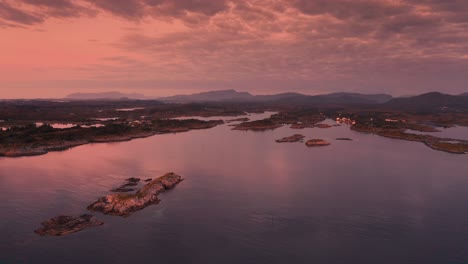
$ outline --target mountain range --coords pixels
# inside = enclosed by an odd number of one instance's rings
[[[445,94],[438,92],[431,92],[420,95],[411,97],[399,98],[395,98],[381,105],[381,106],[385,108],[389,108],[397,110],[412,111],[430,111],[440,109],[446,109],[451,108],[468,110],[468,96],[463,94],[459,95],[451,95]]]
[[[114,91],[112,92],[88,93],[74,93],[67,95],[65,99],[72,100],[112,100],[133,99],[141,100],[148,99],[143,94],[133,93],[123,93]]]
[[[231,89],[197,93],[189,95],[179,95],[155,98],[147,97],[141,94],[133,93],[108,92],[100,93],[77,93],[71,94],[65,99],[74,100],[94,100],[98,99],[115,100],[129,99],[136,100],[157,100],[162,102],[177,103],[227,102],[240,103],[268,103],[298,105],[377,105],[380,107],[397,110],[426,111],[448,108],[464,109],[468,110],[468,93],[464,93],[459,95],[452,95],[435,92],[426,93],[421,95],[395,98],[390,95],[386,94],[337,93],[324,94],[320,95],[306,95],[298,93],[283,93],[268,95],[253,95],[247,92],[241,92]]]
[[[180,95],[156,98],[158,100],[166,102],[184,103],[195,102],[218,102],[222,101],[227,102],[276,102],[285,103],[289,102],[299,104],[319,104],[342,103],[370,104],[381,103],[391,100],[393,96],[385,94],[370,94],[348,93],[334,93],[314,96],[297,93],[284,93],[269,95],[253,95],[247,92],[238,92],[232,89],[230,90],[224,90],[205,92],[188,95]]]

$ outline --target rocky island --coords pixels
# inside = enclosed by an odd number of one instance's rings
[[[291,129],[299,129],[310,128],[314,126],[312,125],[304,124],[299,122],[297,123],[295,123],[290,126]]]
[[[135,191],[135,187],[134,189],[133,187],[137,186],[140,181],[140,178],[131,177],[131,178],[126,179],[124,183],[118,187],[114,189],[111,190],[111,192],[130,192]]]
[[[36,233],[42,236],[61,236],[80,231],[87,228],[101,225],[104,223],[98,220],[93,216],[88,214],[84,214],[78,217],[74,216],[58,216],[50,219],[41,223],[43,227],[35,230],[35,234]]]
[[[122,216],[127,216],[131,213],[142,209],[148,206],[159,202],[158,194],[174,187],[183,180],[182,177],[174,173],[168,173],[147,183],[134,194],[124,193],[113,193],[100,198],[95,202],[88,206],[87,209],[91,211],[98,211],[106,214]]]
[[[114,193],[100,198],[95,202],[87,207],[88,210],[95,211],[99,211],[105,214],[124,216],[128,216],[132,212],[143,209],[145,207],[159,202],[158,194],[166,190],[174,188],[176,184],[183,180],[179,175],[172,173],[168,173],[154,180],[148,179],[145,180],[146,184],[135,193],[131,194],[127,193],[135,190],[128,186],[137,186],[142,180],[133,177],[126,179],[124,184],[117,188],[112,190]],[[92,215],[88,214],[84,214],[79,216],[69,216],[63,215],[55,217],[41,223],[42,227],[35,230],[34,232],[42,236],[60,236],[69,234],[80,231],[84,229],[96,226],[103,225],[103,222],[99,221]]]
[[[253,121],[248,122],[244,122],[235,126],[234,126],[233,130],[243,130],[248,131],[246,130],[258,131],[273,130],[282,126],[283,125],[276,122],[275,122],[269,118],[266,119]]]
[[[310,139],[312,140],[308,140],[305,144],[307,144],[305,145],[309,147],[320,146],[327,146],[331,144],[329,142],[322,139]]]
[[[288,137],[285,137],[281,139],[276,140],[277,143],[295,142],[302,141],[306,137],[300,134],[296,134]]]

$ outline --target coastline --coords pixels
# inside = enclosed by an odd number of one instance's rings
[[[365,127],[360,127],[353,125],[350,129],[363,133],[371,134],[375,134],[383,137],[402,140],[409,141],[418,142],[422,143],[432,149],[449,153],[454,154],[464,154],[468,153],[468,141],[464,140],[449,138],[441,138],[430,135],[425,135],[406,133],[400,130],[389,130],[373,128]],[[449,143],[449,141],[455,141],[459,143]]]
[[[165,134],[187,132],[193,130],[207,129],[212,128],[220,124],[225,123],[221,120],[215,120],[211,121],[203,121],[205,125],[195,126],[191,126],[171,128],[161,129],[156,131],[146,132],[139,132],[134,134],[122,135],[117,135],[97,136],[94,138],[87,140],[86,139],[66,141],[57,141],[47,142],[51,145],[40,145],[40,143],[36,143],[19,147],[11,147],[11,148],[0,146],[0,157],[5,157],[10,158],[45,155],[50,152],[61,151],[67,150],[79,146],[94,143],[101,143],[124,142],[140,138],[145,138],[161,134]]]

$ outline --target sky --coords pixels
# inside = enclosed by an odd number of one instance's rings
[[[468,91],[468,1],[462,0],[190,0],[0,0],[0,98],[45,98],[62,97],[73,92],[96,92],[109,91],[136,92],[151,96],[161,96],[227,89],[263,94],[283,92],[298,92],[308,94],[340,92],[385,93],[396,95],[412,95],[433,91],[456,94]]]

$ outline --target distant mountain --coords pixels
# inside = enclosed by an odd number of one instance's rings
[[[360,99],[370,101],[374,103],[384,103],[394,98],[390,95],[386,94],[370,94],[350,93],[346,93],[342,92],[340,93],[335,93],[322,95],[322,97],[334,99],[339,98],[353,98],[357,100]]]
[[[293,100],[298,100],[296,99],[307,97],[307,95],[302,94],[298,93],[288,92],[289,93],[284,93],[268,95],[256,95],[249,101],[254,102],[279,102]]]
[[[232,89],[230,90],[224,90],[204,92],[188,95],[179,95],[164,97],[157,98],[157,100],[169,102],[187,103],[190,102],[206,102],[221,101],[244,100],[251,100],[254,96],[247,92],[238,92]]]
[[[228,90],[213,91],[193,94],[191,95],[177,95],[175,96],[156,98],[161,101],[182,103],[195,102],[218,102],[222,101],[239,102],[270,102],[287,103],[310,104],[371,104],[382,103],[392,99],[392,96],[384,94],[374,94],[344,93],[337,93],[322,95],[310,96],[297,93],[284,93],[269,95],[253,95],[247,92],[238,92],[232,89]]]
[[[459,95],[460,96],[468,96],[468,92],[466,92]]]
[[[328,94],[309,96],[305,95],[285,98],[278,100],[279,103],[287,104],[306,105],[366,105],[379,104],[387,101],[393,98],[389,95],[379,94],[370,94],[372,95],[353,93],[331,93],[333,94]]]
[[[433,111],[437,110],[446,109],[468,110],[468,96],[459,96],[453,95],[443,94],[439,92],[431,92],[420,95],[411,97],[403,98],[395,98],[381,105],[388,108],[409,111]]]
[[[109,92],[102,92],[100,93],[75,93],[69,94],[66,98],[66,99],[75,100],[94,100],[98,99],[111,100],[132,99],[144,99],[146,98],[143,94],[133,93]]]

